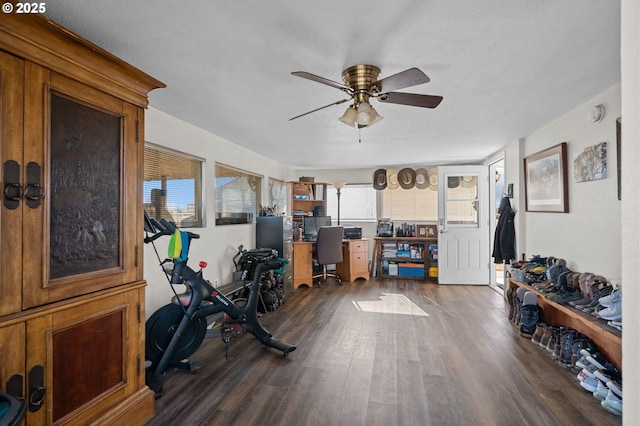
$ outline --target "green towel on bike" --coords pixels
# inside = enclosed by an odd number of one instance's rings
[[[189,248],[189,241],[187,233],[176,229],[170,240],[168,250],[168,255],[170,258],[180,262],[186,261],[187,259]]]

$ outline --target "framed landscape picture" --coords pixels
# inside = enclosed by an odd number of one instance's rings
[[[533,212],[558,212],[569,213],[568,198],[567,161],[567,142],[562,143],[528,156],[524,160],[525,190],[525,197],[526,211]]]

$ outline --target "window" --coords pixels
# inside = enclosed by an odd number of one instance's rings
[[[253,223],[260,204],[261,181],[261,177],[230,167],[216,163],[215,175],[216,219],[216,225],[240,224]]]
[[[174,222],[181,227],[203,227],[202,178],[202,170],[203,160],[183,154],[151,146],[145,146],[144,153],[144,177],[143,196],[145,209],[150,216],[158,220],[163,219]]]
[[[348,221],[376,221],[376,193],[371,184],[348,184],[341,189],[340,206],[340,219],[341,223]],[[328,184],[327,189],[327,214],[331,216],[335,221],[338,216],[337,201],[337,189]]]
[[[387,217],[392,219],[392,221],[429,222],[436,222],[438,218],[438,192],[430,189],[420,189],[416,188],[408,189],[397,188],[392,190],[388,189],[383,190],[381,195],[382,201],[381,217]]]
[[[457,225],[471,227],[478,227],[478,189],[477,176],[454,176],[448,175],[448,183],[445,188],[446,210],[446,221],[447,225]]]
[[[283,181],[271,178],[269,178],[268,184],[269,196],[268,194],[269,200],[268,205],[265,207],[273,208],[275,215],[280,215],[285,214],[288,210],[288,184]]]

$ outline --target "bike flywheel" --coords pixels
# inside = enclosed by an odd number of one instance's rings
[[[167,304],[156,311],[146,322],[146,350],[145,357],[155,366],[161,359],[184,315],[183,307],[173,304]],[[191,320],[187,328],[184,332],[174,353],[171,357],[169,364],[173,364],[183,360],[196,352],[202,343],[206,335],[207,327],[207,322],[205,316]]]

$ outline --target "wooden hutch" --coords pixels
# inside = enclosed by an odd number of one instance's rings
[[[154,395],[145,384],[145,285],[142,260],[143,213],[142,198],[144,131],[144,111],[149,91],[165,85],[41,15],[1,14],[0,19],[0,131],[1,143],[0,160],[3,200],[0,210],[1,259],[0,286],[0,388],[27,400],[26,425],[65,424],[141,424],[155,413]]]

